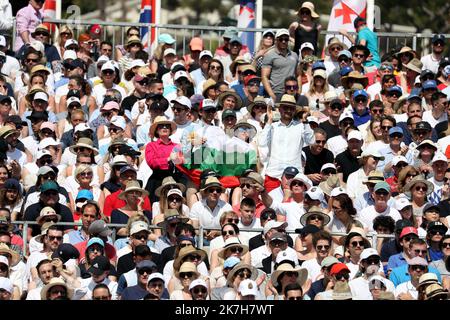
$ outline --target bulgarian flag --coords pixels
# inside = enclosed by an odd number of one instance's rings
[[[200,176],[203,171],[207,169],[212,169],[220,176],[219,180],[225,188],[230,188],[239,186],[239,178],[246,169],[254,169],[256,166],[257,158],[256,151],[253,146],[238,138],[227,136],[223,130],[215,126],[197,127],[188,134],[188,145],[183,146],[184,152],[180,150],[178,159],[180,163],[177,168],[190,177],[193,182],[200,186]],[[202,144],[202,138],[206,141]]]

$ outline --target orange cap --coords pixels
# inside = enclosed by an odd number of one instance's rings
[[[195,38],[192,38],[189,45],[191,50],[194,51],[202,51],[203,49],[203,43],[202,39],[198,37],[193,37]]]

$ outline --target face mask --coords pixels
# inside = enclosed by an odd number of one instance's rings
[[[373,275],[377,273],[379,269],[379,265],[371,265],[369,266],[368,266],[365,272],[365,274],[369,276]]]

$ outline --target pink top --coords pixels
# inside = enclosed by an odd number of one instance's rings
[[[168,159],[172,151],[176,146],[180,147],[178,144],[174,143],[170,140],[168,144],[166,144],[159,139],[157,141],[151,142],[147,144],[145,151],[145,156],[148,166],[153,169],[168,170],[169,168]]]
[[[44,16],[42,8],[38,12],[29,3],[29,5],[21,9],[17,12],[16,19],[16,39],[15,46],[14,50],[17,51],[25,44],[20,36],[21,32],[27,31],[30,33],[29,37],[30,41],[32,40],[31,33],[34,32],[35,28],[42,22]]]

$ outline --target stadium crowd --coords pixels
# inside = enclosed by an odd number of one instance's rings
[[[32,0],[16,14],[15,48],[11,47],[11,37],[0,35],[0,300],[208,300],[448,300],[450,284],[450,168],[450,129],[448,125],[450,88],[450,59],[443,54],[448,51],[448,41],[442,33],[430,37],[430,54],[401,45],[383,54],[379,53],[377,36],[360,16],[355,19],[356,38],[342,30],[342,36],[328,39],[321,57],[319,14],[311,2],[303,2],[297,12],[298,20],[285,29],[266,30],[255,53],[243,44],[235,27],[228,27],[214,53],[204,49],[203,38],[196,36],[189,41],[189,54],[178,55],[176,41],[169,33],[159,34],[156,50],[146,50],[138,27],[128,27],[124,44],[116,45],[102,39],[103,27],[94,24],[76,37],[71,26],[62,26],[54,43],[48,27],[42,23],[44,0]],[[207,163],[195,155],[229,152],[224,146],[233,146],[232,154],[244,153],[245,163]],[[27,229],[17,222],[31,222]],[[5,24],[8,10],[2,7]],[[339,40],[346,38],[351,47]]]

